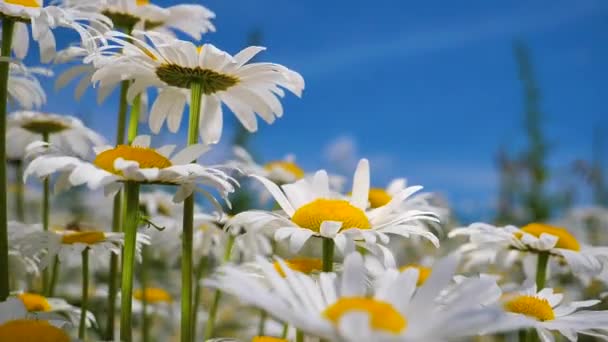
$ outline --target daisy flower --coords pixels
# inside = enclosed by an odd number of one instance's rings
[[[144,299],[147,307],[146,310],[148,314],[158,314],[169,318],[173,313],[174,309],[174,296],[164,289],[156,287],[148,287],[144,288],[138,288],[133,290],[133,313],[142,313],[143,311]]]
[[[27,25],[31,25],[33,39],[38,42],[40,49],[41,62],[49,62],[55,55],[56,42],[52,29],[59,27],[73,28],[79,35],[83,43],[99,33],[93,26],[109,30],[112,26],[110,19],[97,12],[98,8],[92,0],[81,0],[70,4],[58,2],[54,5],[43,6],[43,0],[0,0],[0,14],[5,18],[13,20],[14,26],[12,45],[12,49],[18,59],[24,59],[29,49],[29,35]]]
[[[470,258],[475,259],[480,257],[484,260],[502,259],[504,255],[508,259],[513,259],[513,254],[518,254],[522,252],[543,255],[548,255],[559,260],[565,260],[574,274],[590,274],[599,273],[608,264],[608,247],[595,247],[582,244],[567,229],[542,223],[532,223],[520,228],[513,226],[497,227],[483,223],[475,223],[468,227],[455,229],[449,234],[450,237],[463,236],[469,236],[469,243],[461,246],[461,250],[470,254]]]
[[[453,255],[437,263],[435,270],[424,285],[416,290],[418,270],[410,269],[397,276],[388,277],[380,286],[370,288],[362,258],[357,252],[346,256],[343,273],[339,278],[333,273],[321,273],[318,281],[302,273],[294,271],[280,260],[285,277],[270,263],[261,257],[259,261],[271,286],[269,290],[267,284],[234,266],[225,266],[209,284],[234,295],[244,302],[264,310],[274,317],[310,335],[340,341],[441,341],[454,338],[477,335],[482,332],[493,332],[512,328],[517,325],[499,308],[480,305],[486,300],[484,286],[492,286],[491,282],[479,280],[476,285],[477,290],[454,294],[453,300],[441,305],[435,301],[442,289],[449,285],[458,262],[458,257]]]
[[[27,109],[37,108],[43,105],[47,99],[46,94],[39,81],[36,77],[36,75],[47,76],[52,76],[53,74],[50,70],[43,68],[29,68],[24,65],[12,63],[9,66],[9,74],[8,89],[9,101],[17,104],[21,107]]]
[[[113,194],[122,188],[124,182],[130,182],[148,184],[177,185],[178,189],[174,197],[174,201],[181,202],[195,190],[197,184],[212,186],[224,198],[234,190],[233,180],[221,170],[191,163],[208,150],[207,146],[200,144],[190,146],[171,156],[176,145],[167,145],[157,149],[149,147],[151,140],[150,136],[137,136],[131,145],[119,145],[115,147],[106,146],[95,149],[96,157],[92,163],[73,157],[52,154],[39,156],[30,163],[24,173],[24,180],[33,174],[42,178],[47,177],[54,173],[60,174],[55,187],[61,189],[85,184],[93,190],[103,186],[107,195]],[[219,206],[216,200],[204,190],[197,189],[214,203]]]
[[[304,179],[280,187],[266,178],[254,175],[252,176],[263,184],[276,200],[282,211],[272,212],[256,210],[239,213],[228,222],[228,226],[239,226],[252,231],[273,230],[275,240],[288,240],[291,252],[297,252],[312,237],[321,237],[333,240],[341,252],[354,248],[353,241],[362,241],[364,247],[380,254],[393,254],[386,248],[381,245],[389,242],[389,235],[408,237],[412,235],[419,235],[428,239],[437,246],[439,241],[434,235],[416,223],[422,220],[438,221],[433,213],[414,210],[395,212],[395,208],[414,192],[412,189],[405,190],[384,206],[367,211],[370,176],[368,160],[362,159],[359,163],[353,179],[353,188],[350,200],[346,200],[333,194],[330,190],[328,176],[325,171],[318,171],[312,179]]]
[[[190,89],[193,84],[199,85],[202,93],[200,119],[200,135],[204,142],[211,144],[219,141],[223,127],[222,104],[226,105],[236,116],[246,129],[252,132],[257,130],[256,112],[269,124],[274,122],[276,118],[283,115],[283,107],[278,98],[284,96],[284,88],[300,97],[304,86],[304,80],[299,74],[281,65],[270,63],[247,63],[265,48],[255,46],[249,47],[233,56],[208,43],[198,47],[191,42],[179,40],[161,34],[149,32],[135,32],[142,35],[144,39],[127,36],[118,32],[112,32],[108,39],[118,44],[100,48],[99,52],[89,58],[96,58],[101,54],[113,54],[114,58],[113,62],[101,67],[93,76],[93,82],[107,88],[125,79],[134,79],[128,94],[129,101],[149,87],[159,87],[159,93],[150,110],[149,124],[152,132],[158,133],[166,120],[171,133],[179,129],[184,109],[190,97]]]
[[[5,341],[56,341],[67,342],[72,341],[68,332],[63,329],[67,326],[65,320],[52,319],[48,320],[37,316],[39,315],[29,313],[23,301],[17,298],[10,297],[4,302],[0,302],[0,340]]]
[[[48,317],[46,318],[66,316],[73,325],[77,325],[80,319],[80,313],[81,309],[68,303],[65,299],[59,298],[46,297],[35,293],[22,292],[14,296],[22,301],[27,311],[31,314],[36,314],[40,317]],[[88,311],[86,313],[86,318],[87,328],[96,325],[95,317],[92,312]]]
[[[589,300],[564,303],[562,294],[554,292],[553,288],[545,288],[538,292],[536,286],[534,286],[522,291],[503,295],[501,302],[505,311],[513,315],[529,319],[543,342],[552,342],[556,340],[551,332],[558,332],[570,341],[577,341],[577,334],[589,335],[604,340],[608,339],[608,312],[587,310],[583,309],[596,305],[602,301],[598,300]]]
[[[91,151],[92,146],[98,146],[105,142],[104,138],[92,130],[88,128],[77,118],[71,116],[46,113],[34,111],[19,111],[11,114],[7,117],[7,154],[10,160],[23,160],[25,156],[27,146],[33,142],[41,140],[43,136],[48,136],[50,143],[63,151],[85,158]]]
[[[30,237],[35,233],[41,229],[40,225],[36,226],[33,226],[18,222],[12,221],[8,221],[8,228],[9,255],[11,264],[11,278],[15,281],[18,279],[24,279],[28,274],[39,275],[40,271],[39,266],[40,263],[39,250],[31,247],[30,241]]]

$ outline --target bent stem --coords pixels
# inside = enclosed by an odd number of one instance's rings
[[[333,239],[329,238],[322,238],[323,240],[322,246],[323,262],[323,272],[332,272],[333,270],[334,243]]]
[[[126,212],[124,224],[125,242],[123,252],[122,272],[121,295],[121,314],[120,337],[122,341],[128,342],[132,341],[132,300],[133,274],[135,262],[136,242],[137,229],[138,225],[139,195],[139,184],[132,182],[126,182],[124,187],[126,202]]]
[[[220,301],[222,296],[222,293],[218,288],[214,293],[213,301],[209,311],[208,319],[206,324],[204,341],[209,340],[213,336],[214,330],[214,325],[215,319],[219,306]],[[235,236],[230,233],[227,243],[223,259],[223,264],[229,261],[235,240]]]
[[[78,338],[84,341],[86,333],[86,317],[88,302],[89,273],[89,249],[87,246],[82,252],[82,290],[81,311]]]
[[[193,247],[193,227],[194,205],[194,193],[185,199],[184,203],[183,216],[182,253],[181,267],[182,277],[181,310],[181,342],[192,342],[192,289],[193,285],[192,281],[193,267],[192,253]],[[192,82],[191,87],[191,97],[187,145],[193,145],[198,143],[198,137],[200,113],[202,96],[202,85],[198,82]]]
[[[8,297],[10,289],[9,282],[8,232],[7,209],[7,174],[6,151],[6,123],[8,92],[9,62],[15,21],[5,16],[2,19],[2,36],[1,55],[4,59],[0,61],[0,193],[2,197],[0,201],[0,301],[4,301]]]

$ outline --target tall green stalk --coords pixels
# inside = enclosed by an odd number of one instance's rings
[[[54,257],[53,265],[50,282],[46,294],[47,297],[53,297],[58,279],[60,270],[59,261],[58,255]]]
[[[206,256],[202,256],[196,269],[195,274],[195,287],[193,304],[192,321],[192,339],[196,342],[196,331],[197,333],[196,325],[198,321],[198,307],[200,303],[200,299],[202,294],[202,288],[200,282],[205,272],[209,265],[209,258]]]
[[[194,193],[184,200],[183,219],[182,250],[181,268],[182,278],[181,309],[181,342],[192,342],[192,293],[193,281],[192,283],[193,267],[192,253],[193,247],[193,237]],[[200,114],[202,95],[202,85],[198,82],[191,82],[191,95],[187,145],[193,145],[198,143],[199,125]]]
[[[141,299],[142,303],[142,327],[141,325],[142,333],[142,341],[146,342],[150,341],[150,324],[147,310],[148,308],[148,302],[146,293],[148,288],[148,270],[147,272],[149,258],[148,253],[148,247],[144,246],[142,248],[141,280],[141,287],[143,295]]]
[[[21,222],[25,222],[25,207],[24,192],[25,194],[23,179],[23,160],[18,160],[13,163],[15,170],[15,194],[16,216],[17,220]]]
[[[114,340],[115,323],[116,301],[117,290],[118,286],[119,256],[113,253],[110,255],[110,266],[108,283],[108,300],[107,319],[105,337],[108,340]],[[128,108],[127,97],[128,88],[130,83],[129,81],[122,81],[121,84],[118,116],[117,120],[116,145],[124,144],[125,138],[126,117]],[[114,197],[113,203],[112,222],[112,232],[121,232],[122,206],[122,202],[123,192],[118,192]]]
[[[48,176],[43,179],[43,192],[42,215],[42,226],[44,231],[48,231],[49,227],[50,215],[50,181]],[[42,278],[43,286],[43,293],[48,293],[49,289],[49,275],[50,271],[48,267],[43,270]],[[49,142],[49,133],[43,133],[42,136],[44,142]]]
[[[141,95],[137,95],[134,100],[133,104],[131,107],[131,114],[129,119],[128,132],[128,145],[132,144],[133,140],[137,136],[138,130],[139,121],[141,110]]]
[[[85,341],[86,331],[86,317],[88,302],[89,275],[89,249],[87,246],[82,252],[82,291],[81,310],[81,314],[80,318],[78,338]]]
[[[6,123],[8,92],[9,60],[4,60],[0,62],[0,193],[3,197],[0,201],[0,301],[4,301],[8,296],[10,291],[9,280],[8,239],[7,202],[7,174],[6,151]],[[10,58],[12,39],[14,27],[14,20],[3,16],[2,21],[2,39],[1,56],[6,59]]]
[[[215,319],[219,306],[220,300],[221,302],[222,293],[219,289],[215,289],[214,296],[212,304],[209,310],[208,319],[206,323],[204,342],[208,340],[213,336],[215,325]],[[222,264],[224,264],[230,260],[232,250],[235,240],[235,236],[229,233],[230,234],[227,242]]]
[[[323,267],[323,272],[332,272],[333,270],[333,263],[334,247],[334,243],[333,239],[327,238],[322,238],[323,240],[322,248],[323,258],[323,262],[322,269]]]
[[[542,252],[538,254],[537,266],[536,279],[537,292],[541,290],[545,287],[547,267],[548,263],[549,257],[550,256],[548,252]]]
[[[126,206],[126,212],[124,224],[125,242],[123,251],[122,270],[121,295],[121,316],[120,335],[121,341],[128,342],[132,342],[132,300],[133,276],[135,263],[136,241],[137,230],[139,222],[138,211],[139,213],[139,184],[135,182],[126,182],[124,187]]]

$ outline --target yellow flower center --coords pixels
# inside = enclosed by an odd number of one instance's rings
[[[69,233],[62,236],[62,244],[74,244],[79,243],[83,244],[92,245],[100,242],[105,241],[106,238],[104,232],[90,231],[88,232],[83,232]]]
[[[155,168],[162,169],[172,166],[171,161],[151,148],[123,145],[118,145],[117,147],[102,152],[95,158],[94,163],[96,166],[109,172],[120,175],[122,173],[114,168],[114,162],[119,158],[126,160],[138,162],[140,168]]]
[[[402,272],[406,271],[406,270],[414,268],[418,270],[419,274],[417,282],[417,286],[421,286],[426,282],[427,278],[431,275],[432,271],[432,269],[430,268],[414,264],[407,264],[409,265],[402,266],[399,270]]]
[[[254,338],[253,336],[252,342],[290,342],[286,339],[281,338],[266,336],[255,336]]]
[[[343,200],[318,199],[299,208],[292,217],[292,221],[301,227],[310,229],[316,232],[320,231],[321,223],[325,221],[333,221],[342,222],[342,226],[341,230],[345,230],[351,228],[368,229],[372,227],[365,213],[360,209],[351,205],[348,201]]]
[[[522,231],[534,236],[539,237],[544,233],[552,235],[559,238],[555,247],[558,248],[567,249],[576,251],[580,251],[580,245],[576,238],[565,229],[566,228],[557,227],[541,223],[531,223],[521,228]],[[521,233],[516,235],[517,237],[521,239],[522,235]]]
[[[357,297],[343,297],[327,308],[326,308],[322,315],[337,325],[343,315],[353,312],[363,312],[369,315],[370,324],[374,329],[396,334],[402,332],[407,326],[407,319],[399,313],[392,305],[386,302],[376,300],[371,298]]]
[[[389,203],[392,198],[392,196],[387,193],[385,189],[379,188],[371,188],[369,192],[369,200],[371,208],[376,208],[381,207]]]
[[[284,260],[285,264],[291,269],[300,272],[308,274],[315,272],[321,271],[323,266],[322,260],[313,258],[296,258]],[[273,263],[273,264],[278,273],[283,277],[287,276],[282,269],[278,261]]]
[[[506,311],[519,314],[538,319],[540,321],[545,321],[552,320],[555,318],[553,310],[547,299],[537,297],[529,295],[521,295],[507,301],[504,305]]]
[[[40,342],[69,342],[70,338],[68,334],[61,329],[54,326],[43,320],[35,320],[20,319],[16,320],[12,320],[0,325],[0,341],[13,342],[33,341]]]
[[[305,175],[305,171],[296,164],[292,162],[286,161],[275,161],[267,163],[263,167],[268,171],[272,171],[276,169],[281,169],[293,175],[297,179],[302,179]]]
[[[136,289],[134,292],[133,297],[138,300],[142,301],[145,299],[149,303],[171,303],[172,299],[171,295],[166,291],[160,288],[153,288],[149,287],[144,290],[140,289]]]
[[[46,312],[52,310],[50,305],[45,297],[37,294],[29,293],[23,293],[18,295],[18,297],[24,304],[28,312]]]
[[[34,0],[4,0],[5,3],[27,7],[31,7],[35,8],[42,7],[42,1]]]
[[[139,6],[147,5],[151,2],[148,0],[136,0],[136,5]]]

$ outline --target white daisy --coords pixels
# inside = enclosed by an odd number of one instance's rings
[[[43,68],[29,68],[24,65],[20,64],[11,63],[9,67],[8,96],[10,101],[16,103],[21,107],[27,109],[37,108],[43,105],[47,99],[46,94],[40,83],[36,77],[36,75],[47,76],[52,76],[53,74],[50,70]]]
[[[196,187],[197,184],[213,187],[224,198],[230,193],[234,191],[233,179],[219,169],[191,163],[208,150],[208,146],[199,144],[189,146],[171,157],[176,145],[169,145],[156,149],[149,147],[151,140],[150,136],[137,136],[131,146],[125,145],[119,145],[113,148],[109,146],[96,148],[96,157],[92,163],[77,158],[60,155],[43,155],[36,158],[29,164],[24,173],[24,180],[33,174],[42,178],[49,176],[54,173],[60,173],[59,177],[55,186],[59,189],[86,184],[89,188],[94,189],[104,187],[106,195],[113,194],[122,188],[124,182],[133,182],[137,183],[175,185],[179,187],[174,197],[174,201],[180,202],[190,195],[197,189],[218,206],[217,201],[207,192]]]
[[[143,303],[145,298],[146,304],[146,310],[147,314],[154,314],[163,316],[169,318],[177,312],[177,308],[175,306],[174,296],[165,289],[157,287],[148,287],[144,288],[138,288],[133,290],[133,312],[139,314],[143,312]]]
[[[68,303],[67,301],[61,298],[44,297],[44,296],[34,293],[22,292],[14,296],[22,301],[27,311],[32,314],[38,314],[38,317],[48,317],[46,318],[59,317],[63,315],[68,317],[70,322],[74,325],[78,325],[80,319],[81,309]],[[91,327],[97,324],[94,316],[92,312],[88,311],[86,313],[86,321],[87,327]]]
[[[508,259],[512,259],[514,254],[525,252],[537,254],[546,254],[567,262],[574,274],[590,274],[599,273],[608,263],[608,247],[595,247],[582,244],[564,228],[541,223],[533,223],[520,228],[512,226],[498,227],[483,223],[475,223],[468,227],[455,229],[449,234],[450,237],[463,236],[469,236],[469,242],[461,246],[461,250],[470,254],[470,258],[476,259],[481,255],[482,260],[493,260],[500,259],[506,254]]]
[[[8,221],[8,232],[9,254],[11,265],[11,278],[15,281],[23,279],[29,274],[38,275],[40,271],[39,267],[40,259],[39,250],[35,248],[31,248],[29,241],[31,235],[41,230],[41,225],[34,226],[12,221]]]
[[[234,113],[245,128],[252,132],[257,130],[256,112],[269,124],[283,114],[283,108],[278,98],[284,96],[284,88],[299,96],[304,88],[304,80],[299,74],[281,65],[270,63],[246,63],[265,48],[259,47],[249,47],[232,56],[208,43],[199,48],[189,41],[177,40],[165,35],[149,32],[139,32],[151,43],[113,31],[108,38],[118,45],[100,48],[100,53],[114,55],[114,61],[99,69],[93,76],[93,81],[103,87],[109,87],[123,80],[130,79],[135,80],[130,88],[128,97],[130,101],[148,87],[159,87],[159,94],[151,108],[149,121],[152,132],[158,133],[167,119],[170,132],[176,132],[179,128],[185,106],[190,98],[190,89],[193,84],[199,84],[202,94],[200,120],[200,135],[205,143],[217,143],[220,139],[223,125],[222,110],[222,102]],[[89,58],[98,58],[98,53]]]
[[[608,311],[578,310],[599,304],[601,300],[589,300],[564,303],[562,294],[556,293],[550,288],[545,288],[537,292],[536,285],[523,291],[504,295],[501,300],[504,310],[515,316],[530,319],[542,342],[552,342],[556,340],[551,332],[558,332],[570,341],[577,341],[577,334],[584,334],[597,337],[603,340],[608,339]]]
[[[176,218],[180,218],[182,213],[181,210],[182,208],[173,201],[173,197],[169,192],[158,190],[152,191],[140,192],[139,202],[140,208],[147,216],[154,217],[162,216]]]
[[[105,139],[94,131],[88,128],[77,118],[71,116],[54,114],[32,111],[19,111],[11,114],[7,117],[7,154],[9,159],[14,160],[23,160],[25,156],[27,146],[33,142],[41,140],[44,135],[48,135],[50,143],[65,152],[79,156],[83,158],[90,154],[92,146],[97,146],[104,143]]]
[[[240,226],[248,230],[259,231],[272,230],[276,240],[288,240],[291,251],[296,252],[312,237],[320,237],[332,239],[340,251],[344,252],[354,248],[353,241],[361,241],[364,247],[379,255],[392,255],[390,251],[381,245],[389,242],[391,234],[407,237],[411,235],[419,235],[438,245],[438,238],[416,223],[421,220],[437,221],[433,213],[414,210],[395,212],[395,208],[419,188],[409,188],[393,198],[387,205],[367,211],[370,178],[368,161],[363,159],[359,163],[353,179],[353,189],[350,202],[334,195],[330,190],[328,176],[325,171],[318,171],[311,180],[304,179],[280,187],[265,178],[258,176],[252,176],[263,183],[282,209],[282,212],[272,212],[256,210],[239,213],[228,222],[228,226]]]
[[[36,314],[29,313],[21,299],[9,297],[6,301],[0,303],[0,341],[57,341],[66,342],[73,341],[70,337],[69,333],[64,329],[67,325],[65,320],[55,318],[47,320]]]
[[[42,0],[0,0],[0,13],[6,18],[12,19],[15,23],[13,32],[12,49],[18,59],[24,59],[29,49],[29,35],[27,25],[31,25],[33,39],[39,43],[41,60],[46,63],[54,57],[56,42],[52,29],[59,27],[65,27],[73,29],[80,35],[81,41],[87,41],[99,33],[93,26],[109,30],[112,26],[111,20],[97,12],[99,8],[94,4],[95,0],[82,0],[69,4],[58,2],[54,5],[44,6]]]
[[[417,290],[418,271],[412,268],[396,276],[390,275],[377,287],[369,289],[362,257],[357,253],[352,253],[345,259],[343,275],[339,278],[333,273],[321,273],[318,281],[306,275],[292,270],[281,261],[284,278],[272,264],[261,258],[259,261],[272,288],[268,289],[267,284],[234,266],[223,267],[214,280],[209,281],[210,285],[237,296],[241,301],[263,309],[273,316],[313,336],[342,341],[439,341],[518,327],[519,322],[512,320],[498,307],[486,307],[480,304],[486,301],[484,287],[493,283],[479,280],[476,284],[477,291],[454,293],[454,299],[440,306],[435,300],[450,282],[458,262],[458,256],[452,256],[438,262],[433,273],[425,284]]]

